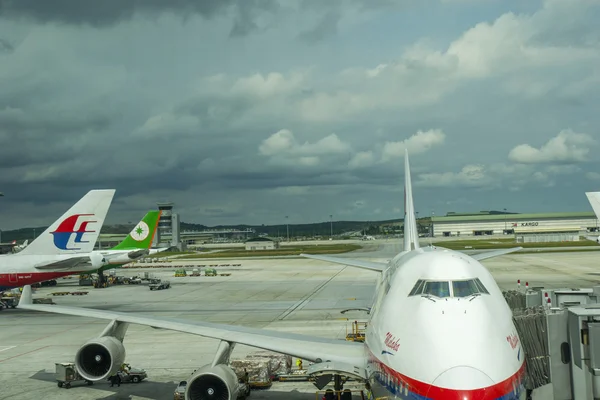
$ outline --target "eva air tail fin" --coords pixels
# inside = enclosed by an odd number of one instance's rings
[[[420,248],[419,241],[418,231],[416,223],[415,212],[412,193],[412,188],[408,152],[409,151],[405,150],[405,181],[404,206],[405,210],[404,223],[404,251],[410,251]]]
[[[124,240],[116,246],[111,249],[113,250],[122,250],[145,249],[149,249],[152,245],[161,213],[160,209],[153,211],[149,211],[144,217],[132,230]]]

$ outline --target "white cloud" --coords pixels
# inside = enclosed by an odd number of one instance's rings
[[[532,174],[532,179],[540,184],[545,187],[551,187],[555,185],[555,183],[550,177],[547,173],[541,171],[537,171]]]
[[[351,168],[361,168],[371,166],[374,162],[374,156],[372,151],[363,151],[355,154],[353,158],[349,161],[348,166]]]
[[[133,132],[136,135],[140,135],[152,137],[167,136],[173,134],[192,134],[198,132],[200,124],[200,121],[197,117],[188,115],[177,115],[170,113],[163,113],[151,117],[146,120],[144,124]]]
[[[259,73],[238,79],[231,87],[231,93],[235,95],[239,95],[255,97],[262,99],[266,99],[289,94],[301,88],[305,77],[304,74],[297,72],[292,73],[287,77],[280,73],[276,72],[272,72],[265,75]]]
[[[299,163],[306,166],[315,166],[319,164],[320,162],[320,158],[315,156],[303,156],[305,157],[300,157],[298,160]]]
[[[584,43],[554,42],[543,38],[557,34],[557,20],[568,33],[579,28],[578,23],[585,18],[585,10],[594,4],[587,0],[571,0],[567,2],[547,0],[539,11],[530,15],[507,12],[491,22],[478,23],[460,34],[445,47],[429,45],[426,41],[420,41],[395,54],[392,60],[377,60],[373,65],[344,67],[333,73],[321,71],[312,66],[302,69],[294,68],[287,72],[275,71],[239,76],[220,74],[201,79],[196,87],[196,94],[216,96],[227,99],[243,99],[250,104],[251,112],[226,122],[244,124],[252,120],[284,116],[300,122],[336,122],[360,118],[378,111],[395,113],[400,109],[410,110],[439,103],[449,94],[464,85],[501,77],[502,85],[494,89],[516,96],[540,97],[555,89],[569,96],[575,96],[600,84],[594,65],[600,64],[600,47]],[[576,70],[575,75],[566,71]]]
[[[408,149],[409,155],[422,153],[427,151],[433,147],[443,144],[445,139],[445,135],[443,131],[439,129],[431,129],[427,131],[419,130],[417,133],[405,140],[394,142],[386,142],[382,151],[382,161],[387,161],[404,157],[405,149]]]
[[[263,141],[259,147],[260,154],[267,156],[278,155],[299,155],[309,157],[319,155],[337,154],[342,153],[347,153],[351,151],[351,147],[348,143],[342,142],[335,133],[329,135],[313,143],[307,142],[300,144],[296,141],[294,133],[287,129],[282,129]]]
[[[522,163],[528,163],[532,164],[541,163],[568,163],[585,162],[588,154],[590,150],[589,146],[593,145],[597,141],[589,135],[584,133],[577,133],[568,129],[562,131],[555,137],[550,140],[539,148],[535,148],[528,144],[522,144],[517,146],[510,151],[508,156],[511,161]]]
[[[259,148],[260,154],[268,156],[288,152],[295,146],[295,141],[294,136],[292,132],[286,129],[283,129],[271,135],[270,137],[263,141]]]
[[[465,187],[463,186],[477,187],[486,186],[489,182],[489,177],[487,176],[485,167],[481,165],[465,165],[459,173],[449,172],[419,174],[416,185],[420,186],[437,187]]]
[[[586,178],[593,181],[600,181],[600,173],[591,171],[593,172],[587,172],[586,174]]]

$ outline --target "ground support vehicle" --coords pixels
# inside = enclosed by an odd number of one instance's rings
[[[75,367],[75,363],[70,362],[66,363],[55,363],[56,371],[56,376],[57,384],[59,388],[63,387],[67,389],[71,388],[73,382],[86,382],[88,386],[93,384],[93,382],[87,380],[80,376]]]

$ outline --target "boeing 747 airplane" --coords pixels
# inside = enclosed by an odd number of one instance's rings
[[[89,271],[99,267],[99,261],[92,256],[92,252],[116,190],[93,190],[89,192],[33,241],[16,254],[0,255],[0,291],[55,279],[65,276]]]
[[[150,316],[85,308],[33,304],[30,286],[25,287],[18,308],[110,320],[103,333],[84,344],[75,354],[75,365],[82,377],[91,381],[101,381],[116,372],[125,358],[124,336],[130,323],[183,332],[220,340],[214,359],[194,372],[187,382],[185,398],[189,400],[221,399],[236,400],[239,388],[237,376],[227,364],[236,343],[286,354],[313,362],[308,369],[323,388],[323,379],[334,380],[338,391],[343,385],[336,375],[350,376],[368,383],[375,398],[423,400],[430,399],[459,400],[516,400],[524,396],[522,380],[525,369],[525,355],[508,306],[499,287],[481,260],[515,251],[521,248],[506,249],[469,256],[459,252],[434,247],[420,248],[413,203],[408,157],[406,153],[405,159],[405,231],[403,251],[386,263],[313,255],[307,257],[370,270],[379,277],[374,302],[369,314],[368,328],[364,343],[246,327]]]

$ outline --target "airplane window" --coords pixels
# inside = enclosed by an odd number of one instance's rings
[[[429,281],[424,284],[423,294],[429,294],[441,298],[450,296],[449,283],[448,281]]]
[[[476,284],[474,280],[466,280],[462,281],[453,281],[452,283],[453,287],[453,291],[454,297],[466,297],[475,294],[479,293],[480,291]]]
[[[417,282],[409,294],[409,296],[412,296],[423,293],[422,292],[423,286],[425,282],[424,280],[418,280]]]
[[[450,297],[450,283],[452,284],[453,293],[453,297],[467,297],[476,294],[490,294],[480,280],[476,278],[476,279],[447,282],[449,281],[430,281],[419,279],[415,284],[408,296],[415,296],[425,294],[435,296],[441,298]]]
[[[476,278],[475,281],[476,284],[480,292],[485,294],[489,294],[489,293],[485,287],[479,279],[480,278]]]

